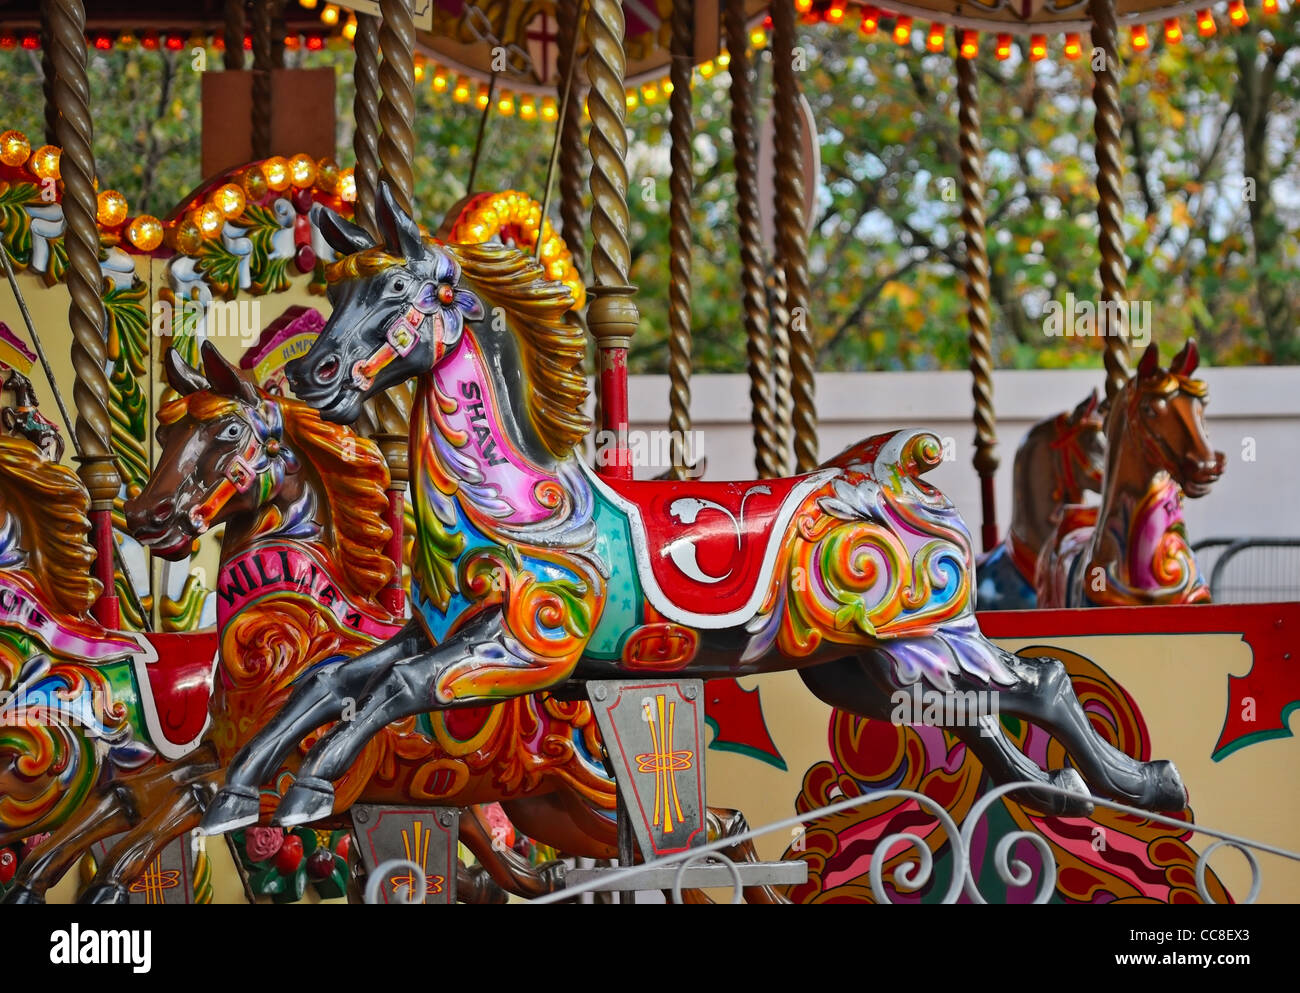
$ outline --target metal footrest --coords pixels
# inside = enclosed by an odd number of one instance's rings
[[[807,863],[801,860],[791,861],[722,864],[714,862],[692,864],[680,875],[683,888],[727,888],[732,887],[738,874],[742,886],[799,884],[807,881]],[[618,868],[571,869],[566,874],[566,885],[588,885],[591,890],[603,891],[616,890],[670,890],[678,880],[679,866],[672,866],[642,868],[633,878],[624,877],[607,883],[603,878],[618,872]]]

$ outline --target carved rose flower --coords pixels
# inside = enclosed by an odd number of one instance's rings
[[[284,837],[284,830],[279,827],[252,827],[247,830],[245,840],[245,849],[249,858],[254,861],[263,861],[275,855],[283,845]]]

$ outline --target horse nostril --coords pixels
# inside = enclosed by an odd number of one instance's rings
[[[170,519],[173,514],[175,507],[174,501],[170,500],[164,500],[156,505],[151,511],[151,515],[155,523],[162,523]]]
[[[323,382],[327,382],[333,379],[338,373],[340,366],[337,356],[330,356],[319,365],[316,372],[317,378]]]

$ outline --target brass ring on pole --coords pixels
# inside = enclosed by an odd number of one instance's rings
[[[758,159],[754,119],[753,80],[751,74],[744,0],[727,0],[724,17],[731,76],[731,120],[734,139],[738,235],[741,266],[742,296],[747,347],[747,366],[750,382],[751,417],[754,431],[755,465],[758,478],[771,478],[783,474],[783,460],[778,449],[778,437],[773,389],[770,333],[767,323],[767,299],[764,284],[764,265],[759,206]]]
[[[671,30],[670,167],[668,324],[669,431],[671,440],[671,477],[684,480],[688,473],[685,442],[691,429],[690,407],[692,284],[691,261],[692,252],[693,148],[694,131],[692,97],[694,6],[692,0],[674,0],[671,21]]]
[[[1099,310],[1099,330],[1104,330],[1104,360],[1107,398],[1113,398],[1128,380],[1130,373],[1128,330],[1124,318],[1127,308],[1125,239],[1122,226],[1123,208],[1123,170],[1122,115],[1118,91],[1119,73],[1116,18],[1114,0],[1091,0],[1089,10],[1092,21],[1091,35],[1094,51],[1103,55],[1101,68],[1093,59],[1096,152],[1097,164],[1101,299]],[[1112,316],[1120,316],[1118,329],[1112,325]]]
[[[414,144],[413,121],[415,112],[414,97],[414,58],[415,28],[409,0],[380,0],[381,20],[379,31],[379,45],[383,58],[378,72],[382,91],[379,106],[379,116],[382,129],[379,141],[380,179],[388,183],[398,206],[413,216],[413,168]]]
[[[792,428],[795,472],[808,472],[819,464],[814,397],[815,358],[809,310],[808,244],[805,226],[801,152],[802,148],[798,80],[794,65],[794,45],[796,26],[793,4],[783,2],[772,5],[773,33],[772,37],[774,145],[776,255],[784,272],[784,307],[790,344],[791,391],[793,402]]]
[[[982,542],[985,552],[998,543],[993,483],[999,464],[993,396],[992,369],[993,365],[990,314],[990,271],[985,235],[983,160],[978,99],[978,79],[974,59],[956,58],[962,207],[961,220],[965,239],[968,336],[974,405],[975,445],[973,464],[981,481],[982,495]]]
[[[380,94],[379,69],[379,18],[360,12],[357,16],[357,30],[353,41],[355,94],[353,105],[356,198],[354,208],[354,221],[375,237],[379,237],[375,217],[375,204],[379,173],[379,116]]]

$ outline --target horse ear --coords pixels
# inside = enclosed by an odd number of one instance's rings
[[[1075,409],[1071,417],[1072,421],[1077,424],[1082,422],[1096,413],[1100,401],[1098,392],[1095,387],[1090,393]]]
[[[1174,359],[1169,370],[1176,375],[1186,377],[1192,375],[1199,363],[1199,351],[1194,338],[1189,338],[1183,348]]]
[[[326,241],[335,251],[343,255],[353,254],[374,247],[375,241],[366,230],[342,217],[334,211],[318,203],[311,208],[310,217],[313,223],[318,227]]]
[[[254,406],[258,401],[257,392],[251,383],[241,377],[235,367],[224,358],[210,341],[205,340],[202,344],[201,351],[205,373],[214,390],[219,394]]]
[[[397,203],[388,184],[380,182],[376,202],[376,219],[387,250],[407,260],[418,260],[426,257],[426,250],[418,225]]]
[[[1159,358],[1157,345],[1152,341],[1143,354],[1138,367],[1138,374],[1140,378],[1150,377],[1159,371]]]
[[[188,365],[174,347],[168,347],[164,359],[164,370],[166,379],[170,388],[180,395],[185,396],[209,388],[209,383],[199,372]]]

